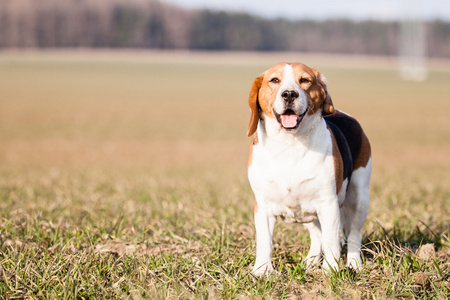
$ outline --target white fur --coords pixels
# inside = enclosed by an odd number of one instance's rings
[[[366,167],[362,167],[354,171],[346,195],[345,201],[341,209],[341,219],[344,236],[347,240],[347,245],[348,249],[347,254],[347,265],[353,268],[359,268],[361,265],[361,230],[368,214],[369,204],[369,187],[372,165],[372,161],[370,158]]]
[[[349,248],[348,265],[354,267],[361,266],[360,249],[360,233],[367,214],[368,204],[368,180],[370,180],[370,165],[355,172],[350,182],[345,181],[338,196],[336,190],[332,138],[320,111],[313,115],[306,115],[296,131],[288,131],[282,128],[276,119],[262,115],[257,130],[258,143],[253,145],[252,160],[248,170],[248,177],[256,198],[257,206],[255,213],[255,223],[257,239],[256,260],[252,271],[253,275],[263,275],[274,270],[271,262],[273,233],[276,217],[280,216],[284,221],[304,223],[310,233],[311,247],[306,259],[308,266],[318,262],[323,251],[324,255],[323,267],[327,270],[337,269],[340,252],[341,217],[346,218],[342,223],[345,227],[344,233],[348,233]],[[284,69],[284,75],[279,92],[274,101],[274,109],[281,113],[284,105],[280,93],[287,89],[294,89],[301,95],[295,102],[297,113],[303,112],[307,105],[306,96],[296,81],[291,67],[287,65]]]
[[[308,104],[307,102],[307,98],[304,92],[300,87],[294,75],[293,69],[291,65],[286,64],[284,68],[284,77],[279,88],[276,98],[273,105],[274,108],[277,113],[280,114],[284,113],[285,109],[285,102],[281,96],[282,92],[288,90],[294,90],[299,93],[299,98],[294,102],[294,106],[291,109],[296,113],[300,115],[306,110]]]

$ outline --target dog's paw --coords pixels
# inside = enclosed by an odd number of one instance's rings
[[[351,255],[349,254],[347,258],[347,267],[356,271],[358,271],[362,269],[362,261],[359,253],[355,255]]]
[[[325,273],[329,273],[338,272],[340,268],[339,265],[338,261],[334,260],[330,261],[331,262],[324,260],[322,265],[322,269]]]
[[[254,266],[251,272],[251,274],[257,277],[261,277],[268,276],[274,273],[275,272],[272,265],[269,262],[268,264],[258,265],[260,266],[256,265]]]
[[[307,269],[311,269],[317,266],[319,266],[319,264],[321,256],[320,254],[316,255],[310,255],[308,254],[304,261],[305,261],[306,267]]]

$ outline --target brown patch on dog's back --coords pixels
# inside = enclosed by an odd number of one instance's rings
[[[355,170],[361,167],[366,167],[368,163],[371,156],[371,147],[368,139],[366,135],[362,131],[361,147],[359,155],[354,165],[354,170]]]

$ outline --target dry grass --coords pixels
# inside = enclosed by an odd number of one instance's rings
[[[398,78],[393,61],[382,59],[322,57],[289,53],[257,54],[133,52],[1,53],[0,58],[0,238],[0,297],[65,298],[280,298],[444,298],[449,294],[450,258],[450,204],[450,131],[449,73],[448,63],[433,67],[428,80],[422,83],[404,82]],[[276,229],[274,263],[282,275],[259,280],[248,275],[254,256],[254,233],[252,215],[252,194],[246,179],[246,158],[249,142],[245,135],[249,115],[247,96],[253,78],[276,61],[301,61],[319,68],[330,80],[329,89],[336,105],[359,119],[372,142],[374,161],[370,213],[364,230],[365,268],[361,273],[341,272],[329,275],[305,270],[302,259],[308,248],[308,236],[301,226],[279,223]],[[423,257],[416,251],[424,244],[432,244],[435,252]]]

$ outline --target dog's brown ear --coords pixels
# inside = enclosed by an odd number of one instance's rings
[[[247,136],[249,137],[253,135],[256,131],[260,116],[259,117],[259,113],[258,94],[262,84],[262,81],[264,76],[262,73],[262,75],[255,79],[252,85],[252,86],[249,97],[249,105],[251,109],[251,113],[250,120],[248,128]]]
[[[328,92],[326,90],[325,92],[326,96],[324,101],[322,111],[322,115],[325,116],[334,114],[335,111],[334,106],[332,102],[331,98]]]
[[[315,69],[314,70],[317,74],[317,79],[322,88],[321,92],[321,96],[323,100],[322,109],[322,115],[325,116],[333,114],[335,110],[331,97],[328,91],[327,90],[327,79]]]

